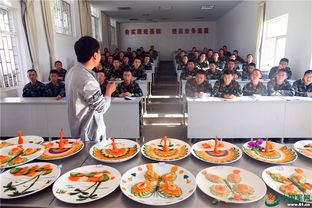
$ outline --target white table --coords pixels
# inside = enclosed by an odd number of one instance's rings
[[[187,98],[187,111],[188,119],[187,132],[188,138],[212,138],[216,136],[223,138],[265,138],[269,137],[274,138],[312,138],[312,98],[292,97],[269,97],[265,96],[254,99],[253,98],[244,96],[236,99],[227,99],[211,97],[200,99],[195,99]]]
[[[58,137],[59,132],[63,127],[64,136],[69,137],[70,135],[70,131],[68,123],[67,109],[66,100],[63,99],[59,101],[55,100],[55,98],[30,98],[10,97],[8,98],[0,99],[1,127],[0,137],[9,137],[16,136],[18,130],[22,130],[24,135],[36,135],[44,137]],[[128,138],[140,138],[140,120],[139,111],[140,111],[139,104],[142,98],[136,98],[133,100],[126,100],[122,98],[113,98],[110,108],[104,115],[105,124],[106,124],[107,137]]]

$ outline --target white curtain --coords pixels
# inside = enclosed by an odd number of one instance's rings
[[[91,9],[89,0],[78,0],[80,16],[80,18],[81,32],[82,36],[91,36],[92,38],[92,33],[91,16]]]
[[[26,30],[29,44],[32,61],[33,68],[37,71],[38,79],[38,80],[42,80],[42,76],[40,72],[39,66],[38,53],[38,44],[37,39],[38,39],[37,35],[36,18],[34,10],[34,6],[35,0],[23,0],[23,1],[25,5],[25,18]]]
[[[42,12],[43,20],[45,31],[47,42],[48,48],[49,50],[50,60],[51,70],[54,66],[53,65],[55,61],[55,48],[54,29],[54,24],[51,11],[52,11],[51,6],[51,1],[41,1],[41,8]]]
[[[263,36],[264,25],[265,15],[265,2],[263,1],[258,3],[258,10],[257,27],[257,35],[256,46],[256,50],[255,54],[256,64],[258,68],[260,67],[261,55],[261,48]]]
[[[111,45],[111,27],[110,18],[103,12],[101,12],[101,22],[102,26],[101,30],[102,36],[102,43],[101,47],[102,49],[106,48],[110,49]]]

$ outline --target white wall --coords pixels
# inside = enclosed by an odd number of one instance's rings
[[[229,51],[238,50],[241,57],[245,58],[248,53],[254,54],[256,49],[256,33],[257,11],[257,5],[258,1],[243,1],[220,18],[218,19],[216,24],[217,26],[217,47],[219,48],[223,46],[223,45],[227,45]]]
[[[156,50],[160,51],[160,60],[172,60],[172,52],[180,48],[187,50],[190,50],[194,46],[201,50],[205,47],[210,48],[216,48],[216,22],[159,22],[157,23],[120,23],[120,41],[119,45],[122,50],[124,50],[128,47],[135,49],[142,46],[146,49],[149,49],[150,45],[154,45]],[[209,34],[182,34],[172,35],[172,29],[174,28],[204,28],[209,27]],[[124,33],[125,29],[145,29],[148,28],[161,28],[161,34],[147,35],[125,35]]]
[[[269,20],[282,15],[288,13],[288,26],[286,46],[285,53],[285,57],[289,58],[291,67],[294,75],[293,78],[296,79],[301,78],[304,72],[311,67],[312,41],[312,1],[266,1],[266,5],[265,20]],[[244,1],[236,6],[223,16],[217,20],[217,42],[218,48],[225,44],[226,44],[231,51],[238,49],[242,57],[249,53],[255,54],[256,38],[257,3],[260,1]]]
[[[267,3],[265,20],[269,20],[275,18],[284,14],[288,13],[288,25],[286,45],[285,53],[285,57],[289,58],[291,68],[296,79],[301,78],[306,70],[310,68],[311,64],[312,44],[312,1],[268,1]]]

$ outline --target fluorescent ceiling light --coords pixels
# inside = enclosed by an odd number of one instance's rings
[[[201,8],[201,10],[210,10],[214,8],[216,6],[214,5],[202,5]]]

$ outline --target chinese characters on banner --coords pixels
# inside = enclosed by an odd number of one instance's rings
[[[172,28],[171,32],[173,35],[182,34],[208,34],[208,28]],[[148,29],[125,29],[125,35],[150,35],[161,34],[161,29],[159,28],[150,28]]]
[[[149,29],[125,29],[125,35],[148,35],[161,34],[161,29],[159,28],[151,28]]]
[[[208,32],[208,28],[172,28],[171,34],[172,33],[173,35],[180,34],[207,34]]]

